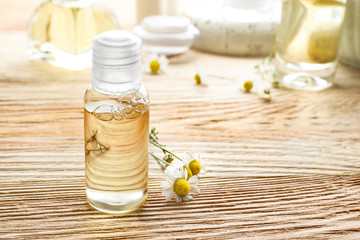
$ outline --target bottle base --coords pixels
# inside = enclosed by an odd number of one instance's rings
[[[322,64],[318,63],[298,63],[288,62],[282,58],[277,54],[275,54],[275,58],[273,62],[276,70],[276,77],[278,81],[282,83],[286,87],[296,89],[314,91],[318,91],[323,90],[332,86],[334,81],[335,72],[337,64],[337,61]]]
[[[94,190],[86,187],[86,195],[89,205],[98,210],[105,213],[112,214],[124,214],[136,211],[145,203],[147,196],[147,190],[128,191],[124,192],[104,191]]]
[[[310,74],[304,72],[300,72],[298,73],[294,73],[283,76],[281,81],[284,86],[290,88],[295,89],[306,90],[315,91],[319,91],[330,87],[333,85],[332,82]]]
[[[37,41],[32,41],[29,45],[27,52],[31,60],[35,60],[42,61],[54,66],[75,71],[79,71],[91,67],[91,61],[92,57],[91,50],[82,53],[77,55],[72,54],[64,51],[60,49],[49,43],[40,43]]]

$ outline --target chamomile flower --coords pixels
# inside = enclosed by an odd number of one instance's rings
[[[192,194],[198,194],[200,191],[198,187],[198,180],[197,176],[193,176],[188,179],[188,174],[186,170],[182,167],[178,168],[171,167],[169,166],[165,172],[165,181],[162,182],[163,189],[162,193],[166,198],[168,202],[174,198],[175,198],[176,202],[184,202],[192,200]]]
[[[144,71],[148,73],[155,74],[157,74],[166,71],[166,69],[169,63],[169,60],[163,55],[159,55],[155,53],[152,53],[144,58]]]
[[[254,84],[254,81],[252,80],[243,80],[239,79],[238,82],[238,88],[242,90],[247,93],[250,93],[253,88]]]
[[[163,160],[169,164],[171,164],[174,160],[174,159],[173,155],[169,154],[165,154],[163,158]]]
[[[271,93],[272,83],[265,81],[259,78],[254,77],[253,80],[245,80],[247,81],[242,80],[238,80],[238,85],[239,89],[243,90],[243,91],[248,93],[253,92],[257,93],[257,95],[261,98],[266,101],[270,101],[271,99]]]
[[[265,100],[266,101],[270,101],[271,99],[271,92],[270,88],[265,88],[261,87],[259,88],[258,88],[257,92],[259,97]]]
[[[243,87],[245,92],[250,92],[253,87],[253,82],[249,80],[248,80],[244,82]]]
[[[206,169],[205,163],[201,160],[201,158],[200,154],[188,151],[184,153],[182,157],[184,165],[190,170],[192,175],[197,175],[200,173],[205,173]]]
[[[266,101],[270,101],[271,99],[271,84],[267,82],[263,81],[259,81],[257,84],[256,91],[259,97],[265,100]]]
[[[200,85],[207,86],[208,82],[207,80],[207,76],[204,73],[197,69],[195,74],[194,77],[194,78],[196,85]]]
[[[167,170],[169,167],[169,169],[173,168],[174,169],[178,169],[184,166],[184,165],[183,161],[180,160],[176,158],[172,160],[167,167]]]
[[[179,169],[181,168],[187,171],[187,180],[193,176],[192,172],[189,167],[188,165],[185,165],[183,160],[175,159],[167,166],[167,169]]]

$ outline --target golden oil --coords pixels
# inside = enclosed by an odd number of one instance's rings
[[[147,190],[148,168],[148,145],[149,123],[149,115],[148,106],[141,103],[127,108],[126,104],[117,103],[112,106],[106,105],[99,106],[94,112],[89,112],[85,107],[84,114],[85,148],[86,174],[86,191],[90,204],[96,207],[100,204],[106,208],[108,212],[127,212],[136,209],[142,205],[146,199]],[[125,117],[121,112],[115,112],[114,109],[118,109],[125,106],[127,112]]]

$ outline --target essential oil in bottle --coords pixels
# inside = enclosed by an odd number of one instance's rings
[[[148,167],[149,105],[148,93],[141,81],[141,39],[128,32],[116,30],[102,33],[95,37],[93,41],[93,72],[92,82],[85,94],[84,103],[85,160],[86,172],[86,193],[89,204],[95,208],[103,212],[118,214],[130,212],[136,210],[145,202],[147,195]]]

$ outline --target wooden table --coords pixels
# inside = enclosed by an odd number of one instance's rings
[[[209,87],[196,86],[193,79],[196,66],[207,73],[232,78],[247,79],[260,59],[238,58],[213,55],[192,50],[181,56],[172,59],[167,72],[158,76],[144,75],[144,82],[149,90],[151,98],[151,124],[160,131],[159,138],[177,153],[189,150],[200,152],[207,165],[207,172],[200,180],[201,193],[190,202],[179,204],[164,201],[160,185],[163,175],[155,161],[150,159],[148,200],[140,212],[123,216],[106,215],[92,209],[86,204],[84,175],[83,126],[82,96],[91,79],[91,71],[74,72],[55,68],[42,63],[28,61],[25,52],[26,37],[24,30],[14,31],[3,30],[0,35],[0,239],[243,239],[360,239],[360,71],[343,65],[338,68],[336,87],[318,93],[274,89],[272,102],[264,102],[254,94],[245,94],[238,89],[234,81],[217,78],[209,78]]]

